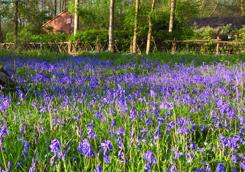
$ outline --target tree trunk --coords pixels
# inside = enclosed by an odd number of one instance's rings
[[[149,15],[148,16],[148,22],[149,26],[147,38],[146,53],[147,54],[149,54],[150,49],[151,45],[152,30],[152,24],[153,26],[152,21],[152,13],[154,12],[155,4],[155,0],[152,0],[151,11]]]
[[[15,0],[15,20],[14,18],[15,22],[15,49],[18,49],[18,25],[19,27],[18,17],[19,13],[18,15],[19,11],[19,0]]]
[[[240,0],[240,4],[241,16],[245,15],[244,12],[244,0]]]
[[[58,15],[57,14],[57,0],[54,0],[54,16]]]
[[[133,38],[132,53],[137,53],[137,39],[138,25],[139,6],[139,1],[141,0],[135,0],[135,14],[134,29]]]
[[[77,33],[78,27],[78,0],[75,0],[75,7],[74,20],[74,37]]]
[[[174,23],[175,17],[176,4],[176,0],[171,0],[171,6],[170,13],[169,28],[169,32],[172,32],[173,30]]]
[[[3,40],[3,36],[2,29],[2,14],[0,14],[0,44]],[[0,7],[2,3],[1,0],[0,1]]]
[[[45,4],[44,0],[41,0],[41,8],[43,12],[45,9]]]
[[[108,31],[109,39],[108,37],[109,41],[108,46],[108,50],[109,52],[113,52],[114,51],[113,44],[113,33],[114,17],[114,5],[115,1],[114,0],[110,0],[109,15],[110,13],[109,18],[109,33]]]

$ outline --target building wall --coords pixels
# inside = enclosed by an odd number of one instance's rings
[[[70,12],[66,12],[62,13],[57,16],[53,19],[49,21],[43,25],[44,30],[48,32],[59,32],[68,34],[73,33],[74,25],[74,18],[73,16],[68,13]],[[68,21],[69,17],[71,19],[69,25]]]

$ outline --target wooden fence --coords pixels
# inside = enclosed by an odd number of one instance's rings
[[[153,41],[152,48],[151,52],[178,52],[182,51],[200,53],[226,54],[245,54],[245,42],[226,41],[210,40],[168,40],[157,44]],[[27,43],[23,43],[18,46],[18,50],[23,51],[27,51],[40,50],[38,51],[46,50],[50,51],[75,55],[84,52],[101,52],[107,50],[107,45],[101,45],[100,43],[90,44],[92,43],[74,42],[56,42],[44,43],[31,42]],[[0,43],[0,50],[14,50],[16,47],[14,43]],[[130,48],[127,50],[119,50],[119,46],[115,43],[114,47],[116,52],[124,51],[126,52],[130,52]],[[139,43],[138,48],[138,53],[144,52],[144,45]]]

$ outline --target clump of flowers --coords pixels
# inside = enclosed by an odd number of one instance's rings
[[[82,140],[81,140],[79,144],[77,150],[78,148],[78,152],[82,154],[87,158],[95,157],[94,156],[94,152],[88,140],[89,139],[84,139]]]
[[[151,151],[149,151],[145,153],[144,156],[145,161],[146,159],[146,165],[145,163],[144,169],[148,171],[152,171],[152,165],[157,163],[157,159],[155,157],[154,153]]]
[[[50,159],[50,163],[52,166],[55,162],[55,158],[60,158],[58,159],[64,160],[66,155],[66,154],[62,152],[61,146],[59,140],[55,139],[54,138],[51,142],[51,145],[49,147],[54,154],[54,156]]]
[[[111,141],[110,140],[106,140],[100,144],[102,145],[101,146],[103,150],[103,158],[105,162],[105,163],[109,164],[111,161],[109,156],[109,152],[112,151],[113,147]]]

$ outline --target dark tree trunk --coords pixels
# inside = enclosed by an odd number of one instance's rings
[[[57,14],[57,0],[54,0],[54,16],[58,15]]]
[[[244,0],[240,0],[240,4],[241,16],[245,15],[244,12],[244,8],[245,4],[244,3],[245,1]]]
[[[4,70],[4,67],[1,63],[0,65],[0,90],[14,90],[16,86],[15,82],[11,79],[10,75]]]

